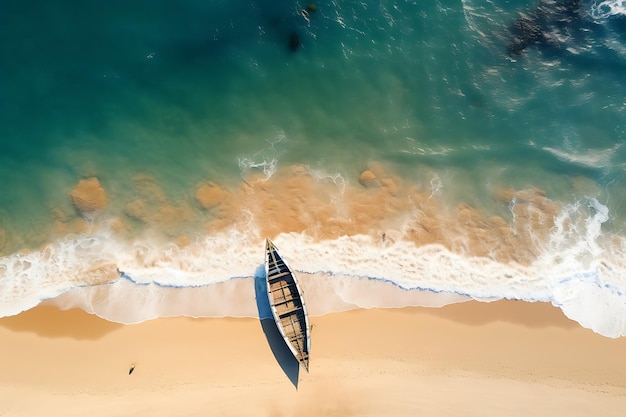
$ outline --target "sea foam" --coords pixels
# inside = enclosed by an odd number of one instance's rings
[[[591,6],[591,15],[596,19],[605,19],[611,16],[620,15],[626,15],[626,1],[622,0],[605,0],[599,1],[595,0]]]
[[[489,258],[456,254],[438,244],[419,246],[403,239],[401,230],[378,236],[354,235],[319,241],[304,233],[281,234],[273,240],[300,276],[310,314],[317,315],[358,308],[419,306],[437,307],[471,299],[486,301],[502,299],[549,302],[561,308],[568,317],[605,336],[618,337],[626,334],[626,263],[622,259],[626,246],[621,238],[604,239],[600,227],[608,218],[608,208],[593,198],[563,207],[540,257],[530,264],[501,263]],[[46,300],[62,309],[79,308],[108,320],[124,323],[135,323],[159,317],[182,315],[196,317],[254,317],[259,315],[255,301],[254,280],[263,279],[264,239],[251,231],[245,233],[233,231],[199,237],[185,247],[168,244],[157,245],[145,239],[127,243],[106,230],[94,234],[62,239],[38,251],[13,254],[0,259],[0,316],[10,316],[31,308]]]

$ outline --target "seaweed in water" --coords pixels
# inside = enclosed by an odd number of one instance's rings
[[[556,46],[557,43],[555,33],[567,32],[573,22],[579,19],[581,8],[581,0],[542,0],[535,9],[528,13],[522,15],[509,28],[510,34],[512,38],[507,47],[507,53],[511,56],[519,56],[527,47],[535,45],[549,45]]]

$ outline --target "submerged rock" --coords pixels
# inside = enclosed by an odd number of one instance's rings
[[[289,36],[288,47],[291,52],[295,52],[300,46],[301,45],[301,41],[299,36],[296,32],[292,32]]]
[[[516,56],[523,54],[522,53],[528,46],[545,42],[545,36],[541,26],[535,17],[527,16],[523,16],[514,22],[511,28],[513,39],[509,44],[507,48],[507,52],[509,55]]]
[[[363,171],[359,176],[359,182],[363,187],[368,188],[376,187],[380,186],[380,182],[376,176],[370,169]]]
[[[537,7],[528,13],[522,14],[509,28],[511,39],[507,47],[507,53],[511,56],[518,56],[522,54],[527,47],[535,45],[548,45],[558,47],[559,39],[568,36],[557,36],[558,33],[568,33],[571,29],[572,24],[580,19],[581,9],[581,0],[542,0],[538,3]]]
[[[107,204],[107,198],[104,190],[96,177],[91,177],[91,178],[80,180],[71,193],[73,204],[78,213],[84,218],[91,219],[100,211],[106,208]]]
[[[366,188],[381,188],[393,195],[397,194],[400,188],[400,179],[393,176],[384,170],[381,164],[375,162],[369,164],[369,168],[361,173],[358,180],[361,185]]]
[[[207,182],[198,187],[196,191],[195,196],[196,200],[201,207],[205,209],[210,209],[215,207],[219,205],[223,202],[227,195],[227,191],[213,182]]]

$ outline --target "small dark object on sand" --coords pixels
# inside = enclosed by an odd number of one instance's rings
[[[135,368],[135,364],[132,364],[129,370],[128,374],[131,375],[133,372]]]
[[[300,38],[296,32],[292,32],[289,37],[288,47],[291,52],[295,52],[300,46],[301,42],[300,43]]]

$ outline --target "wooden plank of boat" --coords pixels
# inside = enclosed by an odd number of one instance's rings
[[[266,238],[266,253],[265,266],[267,289],[267,293],[271,308],[277,327],[290,350],[299,363],[303,365],[308,373],[309,367],[310,331],[307,311],[302,296],[302,292],[293,272],[279,253],[277,248],[270,240]]]

